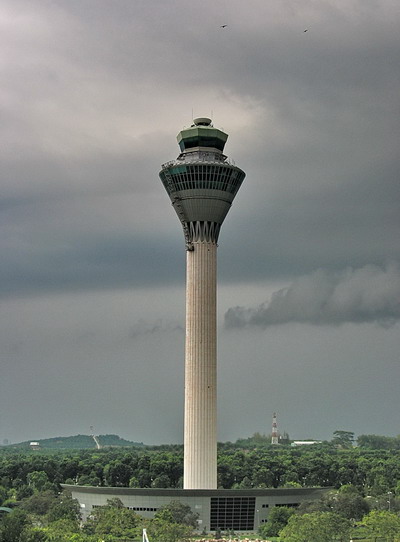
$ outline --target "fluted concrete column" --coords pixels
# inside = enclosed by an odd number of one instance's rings
[[[184,439],[184,489],[217,489],[217,450],[216,381],[217,377],[216,370],[216,283],[217,243],[196,241],[193,245],[193,250],[187,252],[186,315],[185,372],[185,416]]]

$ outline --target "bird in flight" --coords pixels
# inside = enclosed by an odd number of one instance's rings
[[[308,29],[306,29],[303,31],[304,33],[308,31]]]
[[[219,27],[223,28],[227,27],[227,24],[223,24],[225,25],[222,25]]]

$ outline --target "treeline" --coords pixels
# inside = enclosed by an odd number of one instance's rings
[[[218,468],[220,486],[226,488],[262,488],[293,487],[331,486],[338,488],[349,483],[367,495],[379,494],[393,489],[400,477],[400,452],[396,451],[349,449],[337,449],[321,445],[314,445],[305,447],[293,448],[284,448],[226,451],[219,455]]]
[[[391,437],[374,435],[362,435],[357,438],[357,445],[362,448],[369,449],[377,449],[396,450],[400,450],[400,436],[395,437]]]
[[[349,483],[365,495],[379,495],[389,491],[399,491],[398,482],[400,478],[400,450],[374,450],[358,448],[339,448],[329,445],[314,445],[295,448],[282,446],[248,449],[220,449],[218,456],[218,483],[220,488],[260,488],[330,486],[338,488]],[[29,494],[29,489],[32,485],[32,476],[40,474],[40,489],[57,486],[61,483],[96,486],[174,488],[182,487],[183,463],[183,448],[178,446],[170,450],[126,449],[82,450],[78,452],[51,452],[37,451],[15,452],[7,448],[0,451],[0,487],[15,490],[18,498]]]
[[[345,448],[351,447],[355,444],[359,447],[365,449],[400,450],[400,436],[395,437],[391,437],[376,435],[361,435],[356,438],[353,432],[339,430],[334,432],[332,440],[321,442],[325,446],[331,446]],[[38,440],[39,448],[43,450],[70,450],[97,449],[97,444],[91,435],[79,435],[65,437],[56,437]],[[138,448],[150,450],[160,450],[171,451],[177,449],[182,449],[183,445],[164,445],[150,446],[140,442],[129,441],[114,434],[107,434],[105,435],[98,435],[96,438],[101,447],[121,447]],[[271,448],[271,435],[257,432],[250,437],[237,439],[235,442],[222,442],[218,443],[219,450],[266,448]],[[23,450],[31,449],[31,441],[26,441],[12,445],[0,446],[0,450],[4,449]],[[292,442],[287,433],[283,433],[279,438],[279,444],[283,446],[289,446]]]
[[[79,434],[79,435],[64,437],[55,437],[36,441],[41,449],[56,449],[60,450],[67,449],[97,449],[97,445],[92,436]],[[124,439],[114,434],[108,434],[104,435],[99,435],[96,437],[101,447],[144,447],[143,443],[132,442]],[[31,441],[26,441],[12,445],[8,445],[9,448],[16,449],[31,449]]]
[[[332,440],[320,442],[326,447],[333,446],[333,447],[348,448],[355,446],[363,449],[380,450],[400,450],[400,435],[396,437],[392,437],[376,435],[361,435],[356,438],[354,432],[338,430],[334,432]],[[271,445],[271,434],[261,434],[257,432],[250,437],[239,439],[234,442],[227,442],[219,444],[220,449],[236,449],[269,448]],[[287,433],[283,433],[279,438],[279,445],[289,445],[293,442]]]

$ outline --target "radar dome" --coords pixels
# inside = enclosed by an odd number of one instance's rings
[[[201,117],[193,120],[194,125],[199,126],[210,126],[212,121],[211,120],[211,119],[205,117]]]

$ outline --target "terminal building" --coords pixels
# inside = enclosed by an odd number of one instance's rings
[[[71,492],[73,498],[77,499],[80,504],[83,521],[90,515],[94,508],[107,505],[107,501],[116,497],[120,499],[124,506],[147,518],[152,518],[159,508],[177,499],[184,504],[190,506],[193,512],[198,513],[198,531],[213,531],[217,529],[252,532],[257,531],[259,526],[266,522],[272,508],[276,506],[296,507],[303,502],[318,499],[330,488],[290,488],[237,490],[223,489],[209,490],[123,488],[109,487],[97,487],[70,485],[63,485],[64,489]]]

